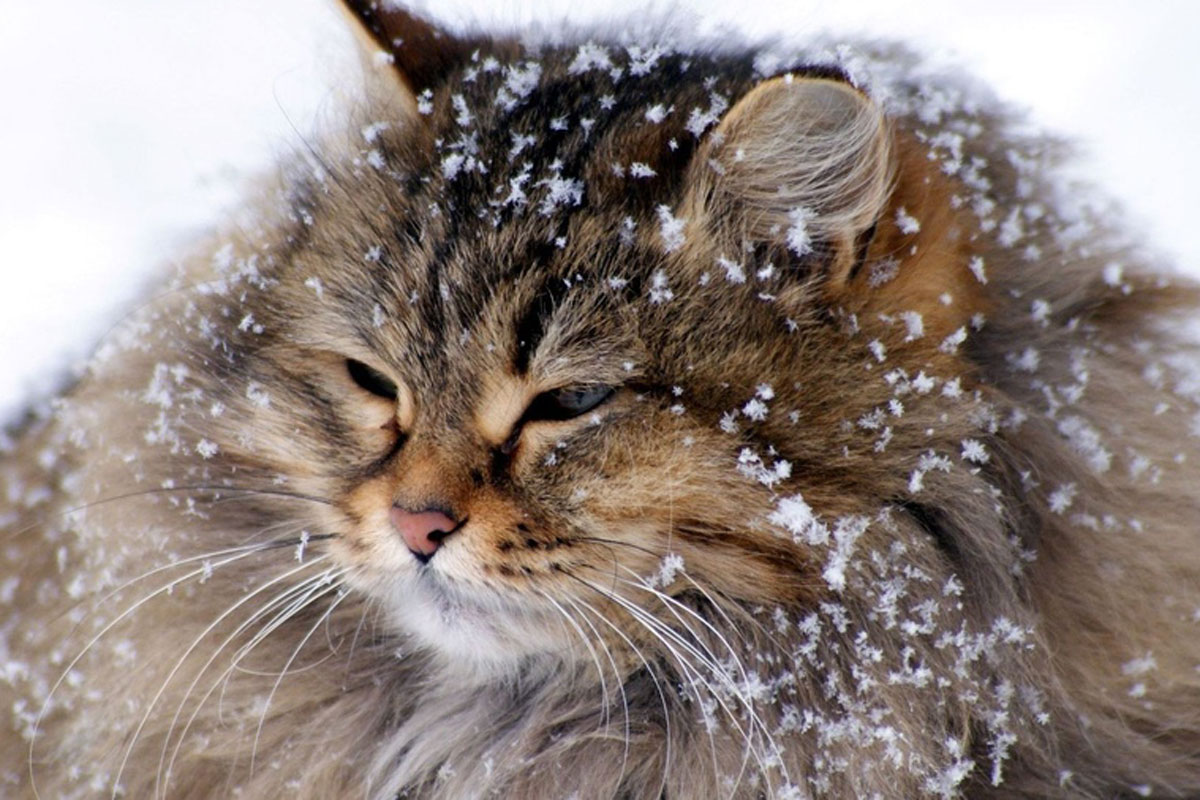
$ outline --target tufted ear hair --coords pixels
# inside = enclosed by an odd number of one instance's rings
[[[853,266],[861,237],[874,226],[887,205],[893,172],[889,129],[878,106],[853,86],[837,80],[786,75],[761,82],[729,110],[701,150],[694,164],[690,198],[700,219],[705,219],[718,238],[741,245],[775,244],[787,247],[796,258],[817,257],[828,264],[834,280],[844,282]]]
[[[461,39],[442,31],[429,22],[406,10],[392,6],[384,0],[342,0],[340,5],[350,21],[359,43],[371,93],[413,115],[417,110],[417,95],[439,82],[442,77],[456,66],[466,63],[479,43],[471,39]]]

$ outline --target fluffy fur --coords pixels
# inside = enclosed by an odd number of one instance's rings
[[[1055,147],[1013,133],[1003,111],[958,80],[930,77],[902,51],[714,52],[585,43],[532,48],[507,39],[453,37],[406,13],[351,1],[374,72],[372,101],[347,113],[345,130],[296,158],[243,223],[223,231],[99,350],[88,374],[46,413],[35,412],[12,432],[3,464],[3,679],[5,796],[546,798],[1097,797],[1200,794],[1200,561],[1194,349],[1170,328],[1197,305],[1193,288],[1157,274],[1052,176]],[[388,524],[390,507],[443,508],[463,523],[421,564]],[[533,413],[557,389],[615,390],[592,409],[560,420]],[[386,383],[365,383],[350,361],[370,366]]]

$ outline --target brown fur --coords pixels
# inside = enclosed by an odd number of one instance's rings
[[[1197,306],[1195,289],[1160,275],[1052,180],[1051,145],[1012,133],[1005,114],[948,77],[930,83],[910,56],[878,47],[844,64],[814,47],[785,74],[757,75],[752,52],[626,50],[578,44],[527,51],[508,40],[454,38],[408,13],[347,2],[368,43],[391,56],[344,127],[268,185],[251,224],[225,230],[189,260],[180,278],[101,347],[87,376],[51,408],[18,426],[1,468],[2,587],[11,609],[0,628],[4,796],[541,798],[1088,797],[1200,795],[1200,561],[1194,348],[1170,327]],[[462,523],[422,567],[387,521],[390,507],[444,509]],[[579,416],[537,417],[539,398],[569,387],[614,387],[612,395]],[[356,379],[347,358],[396,383],[394,399]],[[868,84],[849,81],[865,62],[877,73]]]

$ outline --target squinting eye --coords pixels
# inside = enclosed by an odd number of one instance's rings
[[[350,376],[358,386],[374,395],[394,401],[398,398],[398,388],[396,383],[377,370],[359,361],[352,359],[346,359],[346,367]]]
[[[561,388],[538,395],[530,405],[524,416],[525,421],[562,421],[576,417],[594,409],[611,397],[615,390],[613,386],[601,385],[586,385]]]

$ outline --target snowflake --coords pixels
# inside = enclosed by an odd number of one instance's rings
[[[1040,363],[1040,354],[1036,348],[1031,346],[1026,348],[1019,354],[1009,354],[1007,359],[1014,369],[1024,372],[1033,373],[1037,371]]]
[[[442,159],[441,167],[444,178],[448,181],[452,180],[461,172],[467,157],[459,153],[453,153]]]
[[[1158,665],[1155,658],[1151,652],[1147,652],[1144,656],[1139,657],[1126,662],[1122,666],[1122,673],[1125,675],[1142,675],[1156,670]]]
[[[660,205],[657,209],[657,213],[660,223],[660,233],[663,243],[664,250],[669,253],[679,249],[685,242],[684,228],[686,224],[686,220],[675,217],[668,206]]]
[[[1032,301],[1030,313],[1033,320],[1043,326],[1049,324],[1049,317],[1051,310],[1051,306],[1048,301],[1039,298]]]
[[[473,121],[473,117],[465,99],[462,94],[454,94],[451,99],[452,104],[456,115],[455,120],[461,127],[467,127],[471,125]]]
[[[661,269],[654,272],[651,278],[651,287],[649,291],[649,297],[652,304],[659,304],[667,302],[674,298],[674,294],[668,286],[666,273]]]
[[[891,281],[899,274],[900,262],[894,259],[888,258],[871,265],[868,275],[868,286],[871,288],[876,288],[885,284]]]
[[[901,319],[905,324],[907,329],[905,342],[913,341],[924,336],[924,323],[922,315],[918,312],[914,311],[904,311],[899,314]]]
[[[684,560],[678,553],[668,553],[661,559],[658,572],[647,580],[648,585],[652,587],[658,586],[667,587],[675,581],[678,574],[684,571]]]
[[[540,64],[534,60],[519,66],[509,67],[505,78],[504,89],[508,94],[501,93],[501,104],[507,111],[525,98],[535,89],[540,79],[542,69]]]
[[[390,122],[379,121],[363,127],[361,133],[365,141],[370,144],[375,142],[378,138],[380,133],[390,127]]]
[[[968,333],[965,326],[959,328],[947,336],[945,338],[939,346],[939,350],[944,353],[951,354],[955,354],[962,343],[966,340]]]
[[[656,45],[650,47],[630,46],[625,49],[630,59],[629,70],[631,75],[638,76],[648,74],[654,67],[660,58],[668,54],[668,51],[660,46]]]
[[[594,69],[607,70],[612,69],[612,63],[607,49],[592,42],[588,42],[579,47],[575,57],[568,67],[568,74],[577,75]]]
[[[779,458],[771,467],[767,467],[761,457],[749,448],[744,448],[739,452],[738,461],[738,471],[748,477],[753,478],[769,488],[786,479],[791,475],[792,466],[790,462]]]
[[[584,185],[582,181],[555,174],[549,178],[539,181],[537,185],[543,185],[547,187],[547,193],[539,205],[539,213],[544,216],[548,216],[560,207],[569,205],[578,206],[582,201],[584,190]]]
[[[925,372],[921,371],[911,382],[912,388],[920,395],[928,394],[936,385],[936,381],[934,378],[927,376]]]
[[[980,465],[988,463],[990,456],[982,443],[974,439],[964,439],[961,443],[961,458]]]
[[[811,546],[816,546],[828,543],[829,531],[827,527],[820,523],[816,515],[800,493],[779,500],[775,510],[768,515],[768,520],[774,524],[782,526],[792,534],[794,539],[801,541]]]
[[[1048,503],[1051,511],[1057,514],[1062,514],[1072,506],[1077,490],[1075,483],[1068,483],[1060,486],[1051,493],[1048,498]]]
[[[722,256],[717,259],[717,264],[725,270],[726,278],[729,283],[740,284],[745,283],[746,277],[742,265],[735,262]]]
[[[417,97],[417,108],[419,114],[426,115],[433,114],[433,95],[432,90],[426,88]]]
[[[968,263],[968,267],[980,284],[987,284],[988,280],[985,270],[985,263],[982,257],[976,256],[971,258]]]
[[[252,382],[248,384],[245,393],[246,397],[255,405],[261,408],[267,408],[270,404],[270,397],[260,383],[256,382]]]
[[[1110,263],[1104,267],[1103,274],[1103,279],[1106,285],[1112,287],[1116,287],[1121,284],[1123,277],[1123,269],[1121,265],[1116,263]]]
[[[810,253],[813,248],[812,236],[808,229],[809,223],[817,216],[812,210],[804,207],[795,207],[788,212],[788,217],[790,224],[786,234],[787,247],[797,256],[802,257]]]
[[[672,110],[664,108],[662,104],[657,104],[647,109],[644,116],[649,121],[655,124],[661,123],[670,112]]]
[[[895,217],[897,225],[902,233],[908,235],[914,234],[920,231],[920,225],[919,221],[908,213],[903,206],[897,210]]]
[[[757,398],[753,398],[745,404],[741,412],[747,417],[754,421],[761,421],[765,420],[769,410],[767,405]]]

